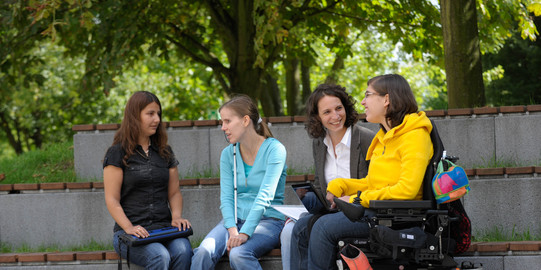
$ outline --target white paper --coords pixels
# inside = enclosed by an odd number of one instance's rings
[[[308,212],[306,208],[302,205],[271,205],[271,207],[272,207],[281,213],[295,220],[296,221],[300,218],[303,213],[307,213]]]

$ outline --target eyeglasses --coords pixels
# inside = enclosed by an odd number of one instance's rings
[[[376,92],[371,92],[365,91],[364,97],[365,99],[373,95],[377,95],[379,96],[380,94]]]

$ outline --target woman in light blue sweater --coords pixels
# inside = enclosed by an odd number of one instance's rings
[[[242,95],[235,97],[221,106],[219,110],[222,121],[222,129],[231,144],[222,151],[220,162],[221,211],[223,219],[205,238],[198,248],[194,250],[191,269],[213,269],[218,261],[227,251],[229,255],[230,265],[232,269],[262,269],[259,263],[258,258],[280,245],[280,232],[283,227],[285,217],[269,205],[283,205],[286,173],[286,149],[278,140],[274,139],[267,125],[261,120],[256,105],[249,97]]]

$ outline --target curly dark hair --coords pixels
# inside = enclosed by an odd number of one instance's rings
[[[318,114],[318,101],[325,96],[333,96],[339,98],[346,111],[346,117],[345,126],[349,127],[355,124],[358,120],[358,113],[354,107],[356,101],[347,93],[345,88],[339,85],[331,84],[319,84],[309,97],[306,104],[307,116],[305,127],[310,137],[315,138],[321,138],[326,136],[326,132]]]

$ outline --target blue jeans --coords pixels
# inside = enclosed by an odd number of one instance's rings
[[[151,243],[146,245],[129,248],[129,262],[142,266],[146,269],[159,269],[163,270],[170,269],[190,269],[191,259],[193,254],[190,242],[189,242],[188,238],[178,238],[176,239],[162,243]],[[118,239],[119,235],[126,233],[122,230],[118,230],[114,235],[113,242],[115,250],[122,258],[127,259],[127,253],[128,247]]]
[[[285,221],[269,218],[262,218],[250,238],[243,244],[232,249],[229,253],[229,258],[231,269],[247,269],[249,270],[262,269],[258,259],[262,256],[278,246],[280,241],[279,237]],[[201,243],[199,247],[194,250],[191,269],[213,269],[221,257],[226,253],[227,249],[226,245],[229,238],[229,234],[227,230],[224,226],[223,220],[212,229]],[[237,226],[239,231],[245,221],[238,220]]]
[[[369,231],[368,223],[364,222],[352,222],[341,212],[321,216],[313,225],[309,238],[307,229],[309,220],[313,215],[309,215],[299,219],[294,226],[291,238],[291,269],[320,269],[325,270],[337,268],[336,263],[338,248],[337,250],[338,239],[352,237],[368,237]],[[367,209],[364,216],[373,216],[374,212]]]
[[[291,253],[291,242],[292,232],[295,225],[295,221],[291,219],[289,219],[282,230],[281,234],[280,235],[281,249],[282,269],[285,270],[289,270],[290,268],[291,261],[290,257]]]

